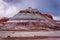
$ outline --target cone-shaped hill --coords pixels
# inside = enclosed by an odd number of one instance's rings
[[[53,30],[60,30],[60,25],[59,25],[52,19],[47,16],[40,13],[37,9],[32,9],[30,6],[28,9],[22,10],[18,13],[12,17],[10,18],[9,19],[5,24],[4,26],[0,28],[0,29],[7,30],[32,30],[30,31],[37,30],[45,30],[43,31],[48,30],[48,31]]]

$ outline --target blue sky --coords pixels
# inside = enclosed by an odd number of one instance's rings
[[[17,13],[19,13],[17,12],[23,9],[25,9],[29,7],[36,8],[42,13],[44,13],[42,14],[46,13],[50,14],[54,16],[54,19],[59,20],[60,20],[60,0],[0,0],[0,9],[1,13],[0,11],[0,17],[2,17],[6,16],[7,17],[11,17],[15,15]],[[1,15],[2,15],[3,16],[1,16]]]

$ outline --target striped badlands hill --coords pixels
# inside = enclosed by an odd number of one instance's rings
[[[32,9],[30,6],[28,9],[22,10],[18,13],[12,17],[11,18],[10,17],[8,21],[8,18],[6,23],[5,20],[6,22],[6,19],[4,19],[5,21],[3,22],[4,24],[1,28],[0,26],[0,30],[22,30],[26,31],[24,30],[29,31],[42,30],[47,31],[56,30],[60,30],[60,25],[57,24],[56,21],[54,21],[52,16],[49,14],[42,14],[36,9]]]

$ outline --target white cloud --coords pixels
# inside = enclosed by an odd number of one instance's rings
[[[5,4],[5,3],[2,2],[4,1],[0,0],[0,17],[5,16],[3,15],[4,11],[5,7],[4,8]]]
[[[56,20],[60,20],[60,16],[53,16],[53,19]]]
[[[26,1],[26,0],[21,3],[16,4],[20,6],[19,7],[14,4],[10,4],[5,2],[2,0],[0,0],[0,18],[3,17],[11,17],[16,14],[16,13],[22,9],[24,9],[31,6],[32,7],[36,7],[35,2],[34,2],[30,0]],[[30,2],[30,3],[29,4],[29,2]]]
[[[17,13],[17,8],[15,6],[11,5],[11,6],[3,1],[1,0],[0,1],[0,18],[5,17],[10,17]]]
[[[6,11],[5,17],[11,17],[17,13],[17,10],[15,6],[9,6],[9,7]]]

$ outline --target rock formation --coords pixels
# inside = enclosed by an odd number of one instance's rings
[[[8,21],[10,19],[6,17],[4,17],[0,19],[0,23],[3,23]]]
[[[3,27],[0,28],[0,30],[30,30],[33,31],[33,30],[44,30],[44,31],[51,31],[51,30],[60,30],[60,25],[57,24],[53,19],[53,17],[51,15],[48,14],[43,14],[36,9],[33,9],[30,7],[28,9],[22,10],[11,18],[9,18],[8,22],[6,19],[5,21],[7,21],[7,22],[5,22],[5,25]],[[4,20],[3,20],[4,21]]]

